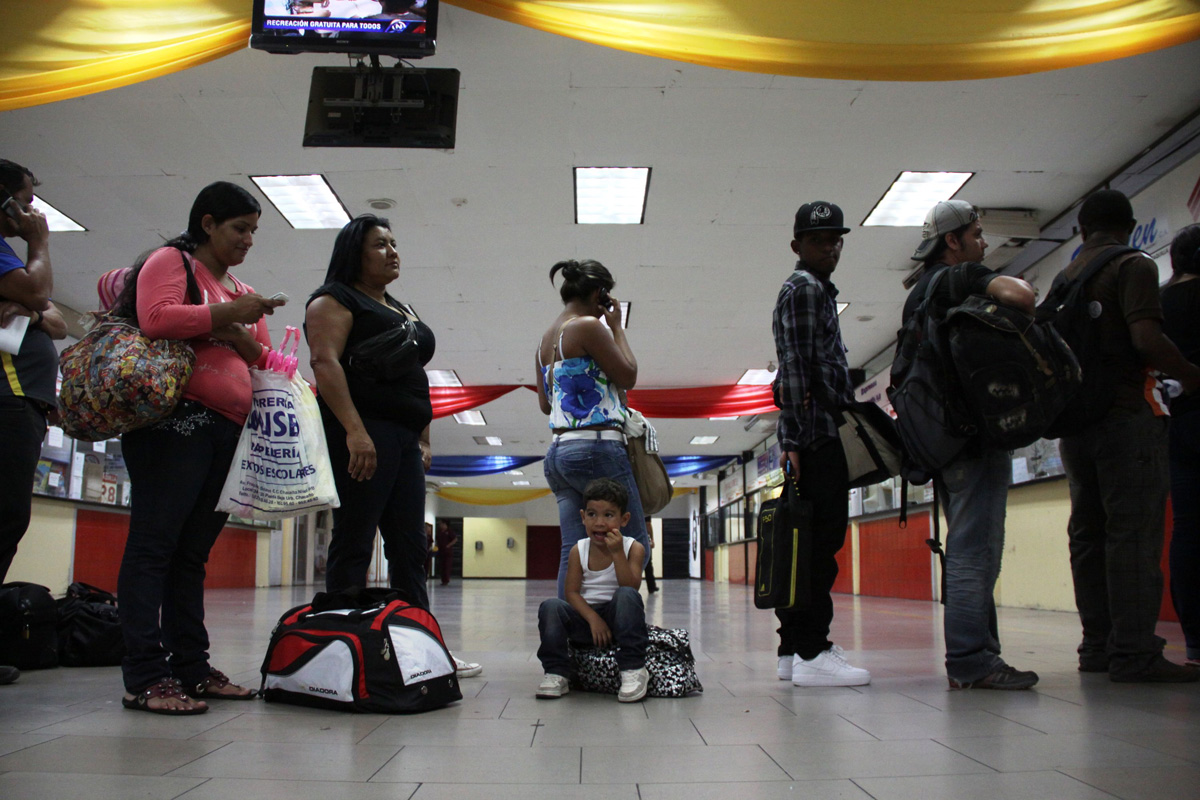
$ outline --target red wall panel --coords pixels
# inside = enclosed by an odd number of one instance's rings
[[[560,526],[527,526],[526,567],[526,579],[557,580],[562,541]]]
[[[832,588],[832,592],[839,593],[853,594],[854,590],[853,583],[853,542],[851,534],[851,529],[848,525],[846,533],[845,544],[836,556],[839,571]]]
[[[933,600],[930,551],[925,543],[930,531],[930,514],[925,512],[909,516],[907,527],[900,529],[897,517],[867,521],[859,523],[859,539],[860,595],[922,600]]]
[[[1159,620],[1178,622],[1178,617],[1171,601],[1170,586],[1169,552],[1173,529],[1173,516],[1171,503],[1168,499],[1165,528],[1164,545],[1160,563],[1163,576],[1163,596],[1160,611]]]
[[[129,513],[101,511],[81,508],[76,511],[75,545],[73,579],[115,592],[117,587],[117,577],[128,531]],[[240,528],[225,527],[211,552],[207,567],[206,588],[252,588],[255,584],[257,531]]]

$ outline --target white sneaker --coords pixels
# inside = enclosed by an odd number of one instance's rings
[[[649,674],[647,669],[644,667],[639,669],[620,671],[620,689],[618,695],[619,702],[627,703],[640,701],[645,697],[648,688]]]
[[[569,692],[569,683],[566,677],[558,675],[546,673],[543,677],[536,692],[535,697],[545,699],[556,699]]]
[[[795,656],[782,656],[778,657],[777,666],[777,676],[780,681],[791,681],[793,674],[793,662]]]
[[[811,660],[802,659],[799,655],[794,657],[792,668],[792,683],[796,686],[811,686],[830,687],[867,685],[870,681],[870,671],[852,666],[845,660],[843,649],[835,644],[830,650],[826,650]]]
[[[478,663],[467,662],[451,654],[455,664],[456,674],[459,679],[474,677],[480,675],[484,668]]]

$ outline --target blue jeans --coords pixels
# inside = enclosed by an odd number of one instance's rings
[[[562,543],[558,576],[558,597],[563,600],[567,565],[571,548],[587,535],[580,514],[584,506],[583,491],[591,480],[603,477],[612,479],[622,484],[628,492],[630,521],[622,530],[622,535],[633,538],[642,544],[648,560],[650,549],[645,524],[643,509],[624,444],[614,440],[573,439],[563,442],[552,442],[544,462],[544,474],[557,499]]]
[[[593,641],[590,625],[569,603],[560,599],[546,599],[539,608],[538,622],[541,644],[537,654],[545,673],[568,677],[570,672],[568,642],[591,648]],[[645,656],[648,639],[643,602],[639,593],[630,587],[618,587],[610,602],[593,604],[592,608],[608,625],[612,633],[612,640],[617,649],[615,656],[619,670],[639,669],[645,666]]]
[[[129,531],[118,577],[119,615],[127,653],[122,663],[125,688],[133,694],[165,677],[178,678],[188,690],[209,676],[209,640],[204,621],[204,585],[208,556],[229,515],[215,510],[236,451],[242,428],[234,422],[196,402],[185,399],[166,420],[122,435],[122,450],[131,482],[132,496]]]
[[[1072,508],[1068,529],[1075,596],[1083,631],[1079,652],[1082,657],[1108,656],[1110,675],[1132,675],[1141,671],[1159,659],[1165,642],[1155,634],[1162,598],[1161,556],[1165,530],[1165,511],[1169,482],[1167,466],[1167,419],[1155,417],[1148,407],[1136,411],[1114,408],[1104,419],[1078,435],[1062,439],[1060,449],[1070,486]]]
[[[1185,636],[1187,658],[1200,660],[1200,409],[1171,419],[1169,435],[1169,462],[1173,516],[1173,529],[1170,553],[1171,592],[1173,603]]]
[[[1010,458],[1005,451],[993,451],[980,454],[961,455],[942,470],[936,477],[948,524],[946,540],[944,631],[947,675],[956,681],[969,682],[981,679],[1003,666],[994,599],[994,588],[1000,572],[1004,544],[1006,505],[1011,468]]]

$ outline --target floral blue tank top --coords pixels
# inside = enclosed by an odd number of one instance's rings
[[[629,414],[621,401],[618,389],[590,355],[565,359],[542,367],[543,389],[550,400],[552,408],[548,424],[551,429],[575,429],[600,425],[622,426]],[[561,353],[561,331],[557,351]],[[550,369],[554,372],[552,383]]]

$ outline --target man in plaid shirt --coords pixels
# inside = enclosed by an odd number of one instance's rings
[[[792,275],[783,283],[772,318],[779,370],[776,380],[777,403],[781,410],[777,430],[784,461],[796,477],[800,497],[812,502],[812,549],[810,562],[800,567],[810,570],[810,598],[799,598],[792,608],[775,610],[780,623],[777,676],[798,686],[855,686],[870,683],[870,672],[847,664],[842,649],[828,640],[833,608],[830,592],[838,572],[836,555],[844,544],[848,515],[848,480],[846,459],[829,407],[852,401],[852,387],[836,307],[837,290],[830,279],[840,259],[845,229],[840,207],[820,200],[801,206],[796,215],[791,246],[799,260]]]

